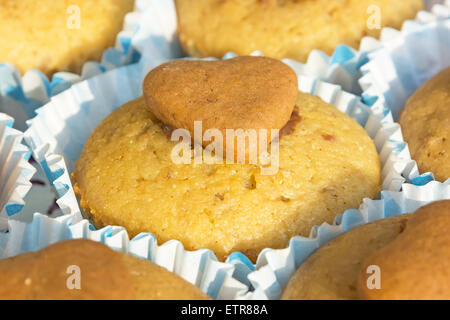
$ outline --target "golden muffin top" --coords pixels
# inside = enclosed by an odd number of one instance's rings
[[[15,64],[22,74],[31,69],[38,69],[48,76],[59,71],[67,71],[80,73],[82,65],[89,60],[100,60],[103,51],[109,47],[114,46],[116,36],[122,28],[125,14],[133,10],[134,0],[99,0],[95,1],[87,0],[1,0],[0,5],[0,62],[9,62]]]

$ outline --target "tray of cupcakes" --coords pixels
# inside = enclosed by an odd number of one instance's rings
[[[450,16],[450,3],[367,1],[342,3],[338,1],[176,1],[152,1],[147,7],[131,41],[140,60],[76,82],[52,97],[28,119],[24,137],[46,183],[53,188],[59,213],[50,216],[38,209],[12,218],[6,217],[0,237],[1,298],[10,299],[285,299],[289,300],[372,299],[449,299],[447,271],[450,261],[446,228],[450,220],[449,139],[448,105]],[[77,290],[67,290],[67,264],[86,271],[85,285]]]

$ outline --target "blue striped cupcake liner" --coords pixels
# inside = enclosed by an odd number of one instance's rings
[[[381,39],[377,42],[376,47],[368,55],[368,62],[361,67],[363,76],[359,81],[363,91],[362,97],[364,102],[369,105],[389,108],[396,119],[403,108],[407,100],[420,86],[437,73],[450,65],[450,0],[444,5],[434,6],[439,9],[440,15],[428,14],[426,19],[406,22],[401,31],[397,31],[389,29],[383,31]]]
[[[368,54],[368,62],[361,67],[363,76],[359,81],[363,90],[363,101],[374,108],[388,108],[397,120],[399,113],[404,107],[408,98],[423,84],[441,70],[450,66],[450,0],[433,7],[432,11],[419,14],[419,19],[405,23],[401,31],[387,30],[376,46],[374,50]],[[414,183],[426,183],[428,179],[421,179],[426,175],[433,177],[432,172],[415,178]]]
[[[5,230],[9,220],[20,217],[21,211],[25,205],[24,198],[31,188],[31,184],[30,180],[35,172],[35,168],[28,162],[31,152],[28,147],[22,144],[23,133],[17,130],[12,128],[14,122],[13,118],[3,113],[0,113],[0,230]]]

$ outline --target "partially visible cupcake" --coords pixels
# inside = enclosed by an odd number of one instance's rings
[[[114,251],[101,243],[82,239],[59,242],[39,251],[26,253],[11,258],[0,260],[0,300],[85,300],[89,299],[100,300],[129,300],[133,299],[142,300],[204,300],[209,299],[201,290],[178,276],[151,262],[126,254]]]
[[[0,112],[0,234],[8,229],[8,221],[11,219],[17,219],[22,220],[21,212],[25,205],[25,198],[32,185],[30,180],[33,176],[36,170],[28,161],[31,154],[29,148],[22,143],[23,133],[13,128],[14,119],[8,115]]]
[[[429,80],[416,91],[408,100],[405,107],[400,114],[399,120],[405,140],[408,143],[412,158],[417,161],[418,166],[421,172],[432,172],[437,180],[443,182],[450,178],[450,114],[449,110],[450,102],[450,67],[448,67]]]
[[[99,60],[104,50],[114,45],[116,37],[122,28],[126,13],[133,10],[134,0],[100,0],[96,1],[84,0],[42,0],[38,1],[30,0],[2,0],[0,4],[0,62],[7,62],[15,64],[22,74],[31,69],[38,69],[48,76],[59,71],[67,71],[80,73],[82,65],[89,60]]]
[[[432,203],[419,209],[414,214],[404,214],[359,226],[325,244],[310,256],[300,267],[291,279],[283,293],[282,299],[291,300],[299,300],[374,299],[378,300],[431,299],[450,299],[450,272],[450,235],[448,231],[450,220],[450,199]]]
[[[185,60],[166,63],[154,69],[147,75],[143,89],[145,97],[130,101],[106,117],[91,134],[76,165],[73,175],[75,192],[81,199],[80,204],[96,226],[117,225],[124,226],[132,237],[142,232],[154,233],[160,243],[173,239],[180,240],[187,250],[206,248],[213,250],[221,261],[234,251],[241,251],[254,261],[263,248],[285,248],[292,236],[301,235],[307,236],[313,226],[326,222],[332,223],[335,216],[350,208],[357,208],[365,197],[375,198],[380,190],[380,162],[374,143],[360,125],[335,107],[312,95],[298,92],[296,74],[280,61],[263,57],[239,57],[221,61],[199,61]],[[263,174],[261,163],[197,163],[189,148],[187,164],[174,162],[172,156],[178,142],[170,139],[175,128],[192,129],[192,121],[203,120],[203,135],[207,128],[231,129],[274,128],[281,129],[278,170],[271,174]]]
[[[178,34],[183,48],[190,56],[199,57],[211,56],[220,57],[231,50],[239,55],[247,55],[259,49],[267,56],[275,58],[290,58],[300,61],[305,61],[312,50],[319,49],[330,55],[338,45],[343,44],[358,48],[360,40],[365,36],[378,37],[382,27],[391,27],[399,29],[404,21],[415,17],[416,13],[423,8],[423,0],[404,0],[400,1],[382,0],[354,0],[348,1],[330,0],[175,0],[178,17]]]

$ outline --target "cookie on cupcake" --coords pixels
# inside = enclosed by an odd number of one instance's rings
[[[374,143],[358,123],[335,107],[312,95],[298,92],[296,75],[288,66],[277,60],[264,57],[238,57],[224,61],[198,61],[186,60],[165,63],[148,73],[143,85],[144,96],[125,104],[106,117],[91,134],[77,162],[73,175],[75,191],[84,210],[95,226],[118,225],[125,227],[131,237],[143,232],[153,233],[160,243],[174,239],[181,241],[187,250],[211,249],[221,261],[234,251],[240,251],[254,261],[263,248],[284,248],[292,236],[299,235],[307,236],[314,225],[333,221],[335,216],[350,208],[358,208],[364,198],[375,198],[380,190],[381,177],[380,162]],[[279,130],[279,136],[256,135],[257,141],[267,145],[267,149],[257,154],[277,161],[277,169],[269,174],[262,171],[273,163],[243,161],[226,163],[225,150],[238,151],[226,142],[222,153],[216,152],[212,162],[198,161],[200,155],[205,154],[210,144],[195,139],[194,120],[204,123],[199,136],[205,138],[209,130],[216,128],[219,133],[232,129],[245,131],[253,129]],[[172,139],[177,129],[184,129],[188,136],[187,162],[173,162],[173,155],[180,142]],[[249,147],[244,154],[251,154]]]

